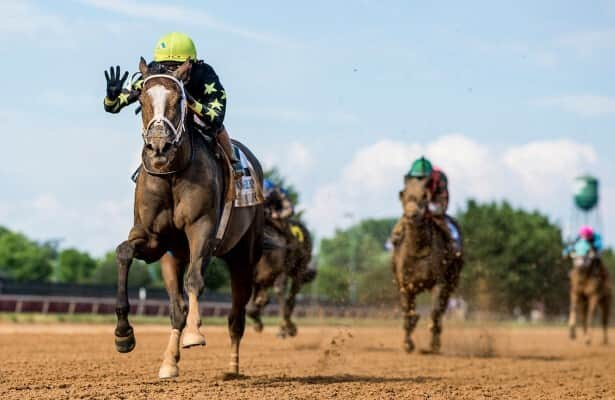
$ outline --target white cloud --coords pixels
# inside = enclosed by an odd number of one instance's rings
[[[593,117],[615,113],[615,98],[611,97],[594,95],[563,95],[543,98],[536,101],[535,103],[542,106],[553,107],[562,109],[565,111],[577,114],[584,117]]]
[[[504,164],[510,169],[514,171],[521,180],[525,189],[535,196],[553,194],[561,187],[570,184],[574,177],[588,170],[597,166],[597,155],[592,146],[567,140],[557,140],[555,141],[538,141],[510,149],[503,154]]]
[[[557,217],[566,219],[570,210],[572,181],[573,177],[599,165],[596,151],[591,146],[567,140],[539,141],[497,150],[460,134],[453,134],[440,137],[425,145],[389,140],[384,140],[357,150],[340,175],[320,187],[306,205],[306,217],[319,235],[330,235],[335,228],[345,226],[353,222],[344,216],[352,213],[357,218],[391,216],[398,216],[401,211],[397,194],[402,186],[402,178],[415,158],[424,154],[443,169],[449,177],[451,196],[451,210],[464,205],[468,197],[486,201],[507,199],[517,206],[539,209]]]
[[[256,41],[280,45],[290,45],[290,42],[286,40],[268,33],[259,32],[251,30],[235,25],[226,23],[204,12],[175,5],[147,2],[140,2],[132,0],[81,0],[81,2],[96,8],[139,19],[149,19],[161,21],[180,23],[185,23],[207,27],[219,31],[233,34],[242,37]]]

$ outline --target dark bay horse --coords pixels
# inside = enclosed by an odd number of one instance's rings
[[[430,352],[439,352],[441,344],[440,336],[442,331],[442,317],[447,307],[450,295],[457,285],[463,262],[461,257],[455,255],[446,235],[430,216],[428,211],[429,193],[426,187],[427,179],[413,179],[406,181],[404,190],[399,193],[404,212],[400,222],[403,227],[403,236],[394,246],[392,261],[393,272],[400,294],[400,302],[404,320],[405,339],[404,344],[406,351],[411,352],[416,348],[411,337],[419,319],[415,309],[415,300],[417,295],[426,290],[432,290],[432,322],[430,328],[432,334]]]
[[[569,326],[571,339],[576,339],[577,310],[580,313],[586,344],[590,345],[592,340],[591,329],[596,309],[599,306],[602,312],[603,344],[608,344],[608,327],[612,293],[608,271],[593,248],[586,256],[582,257],[578,256],[572,258],[573,268],[570,272],[570,307]]]
[[[281,320],[278,337],[297,336],[297,327],[291,319],[297,296],[303,284],[311,282],[316,277],[316,270],[309,268],[312,249],[312,239],[308,229],[300,222],[290,220],[291,228],[295,234],[291,239],[282,233],[282,227],[277,225],[277,221],[268,218],[265,227],[266,246],[261,259],[257,265],[255,271],[254,288],[252,298],[248,306],[248,315],[255,323],[254,327],[257,332],[262,332],[263,324],[261,320],[261,314],[269,299],[268,291],[272,286],[278,298],[279,313]],[[287,287],[289,279],[291,281],[290,288]]]
[[[189,76],[191,65],[188,61],[170,74],[152,74],[142,58],[139,69],[144,79],[140,100],[142,108],[143,131],[142,170],[137,179],[134,206],[134,224],[126,240],[116,250],[118,268],[117,321],[115,336],[116,349],[123,353],[132,351],[135,346],[135,336],[128,319],[127,276],[134,257],[150,263],[162,258],[162,273],[170,301],[171,335],[159,373],[160,379],[178,376],[180,336],[183,348],[205,344],[205,340],[199,329],[201,323],[198,300],[204,286],[203,273],[213,255],[225,259],[230,269],[232,294],[232,306],[228,319],[231,348],[230,373],[239,373],[239,345],[245,329],[245,307],[251,295],[254,266],[261,257],[263,237],[264,213],[262,205],[238,208],[232,211],[224,238],[217,237],[217,230],[223,218],[224,204],[232,200],[225,191],[231,175],[204,137],[196,132],[187,117],[186,98],[183,83]],[[262,183],[262,171],[257,159],[245,147],[241,146],[254,168],[258,184]],[[184,300],[184,291],[187,295],[188,305]]]

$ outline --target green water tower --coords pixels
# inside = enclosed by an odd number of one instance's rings
[[[578,208],[584,211],[589,211],[597,206],[599,199],[599,180],[589,175],[585,175],[575,178],[574,201]]]

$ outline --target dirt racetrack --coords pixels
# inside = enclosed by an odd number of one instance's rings
[[[615,398],[615,347],[596,345],[588,347],[579,342],[570,343],[563,328],[445,327],[443,353],[438,356],[404,353],[401,348],[402,329],[390,323],[383,327],[337,327],[317,326],[301,327],[297,339],[277,340],[274,327],[268,327],[263,334],[255,334],[249,326],[242,345],[242,379],[224,380],[229,351],[227,331],[222,327],[204,327],[208,347],[183,350],[180,365],[180,378],[163,381],[156,378],[161,356],[168,339],[168,326],[136,325],[137,347],[132,353],[124,355],[115,353],[111,325],[38,325],[0,324],[0,399],[170,399],[414,399],[477,399],[490,398],[549,399],[572,398],[576,399]],[[426,326],[420,326],[416,341],[420,348],[427,343]]]

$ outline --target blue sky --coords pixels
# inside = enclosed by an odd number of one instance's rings
[[[578,173],[591,172],[602,178],[602,210],[608,242],[615,245],[615,212],[606,206],[615,202],[615,172],[613,132],[615,125],[615,2],[518,1],[507,5],[484,2],[344,1],[289,2],[285,1],[183,2],[87,0],[48,2],[38,1],[2,2],[0,9],[3,19],[0,36],[5,57],[1,66],[5,96],[0,97],[4,159],[0,166],[0,223],[39,239],[63,238],[62,246],[75,246],[99,254],[123,240],[130,229],[133,185],[128,178],[138,163],[140,119],[128,108],[119,115],[106,114],[101,107],[106,85],[102,70],[116,64],[134,73],[140,55],[149,58],[157,38],[168,31],[183,31],[194,37],[200,56],[213,65],[230,95],[226,123],[232,135],[252,147],[267,166],[277,165],[300,190],[309,225],[322,236],[365,216],[393,216],[401,213],[396,194],[403,174],[415,156],[425,153],[450,174],[453,212],[471,196],[482,200],[507,199],[519,206],[540,209],[565,226],[571,218],[571,180]]]

